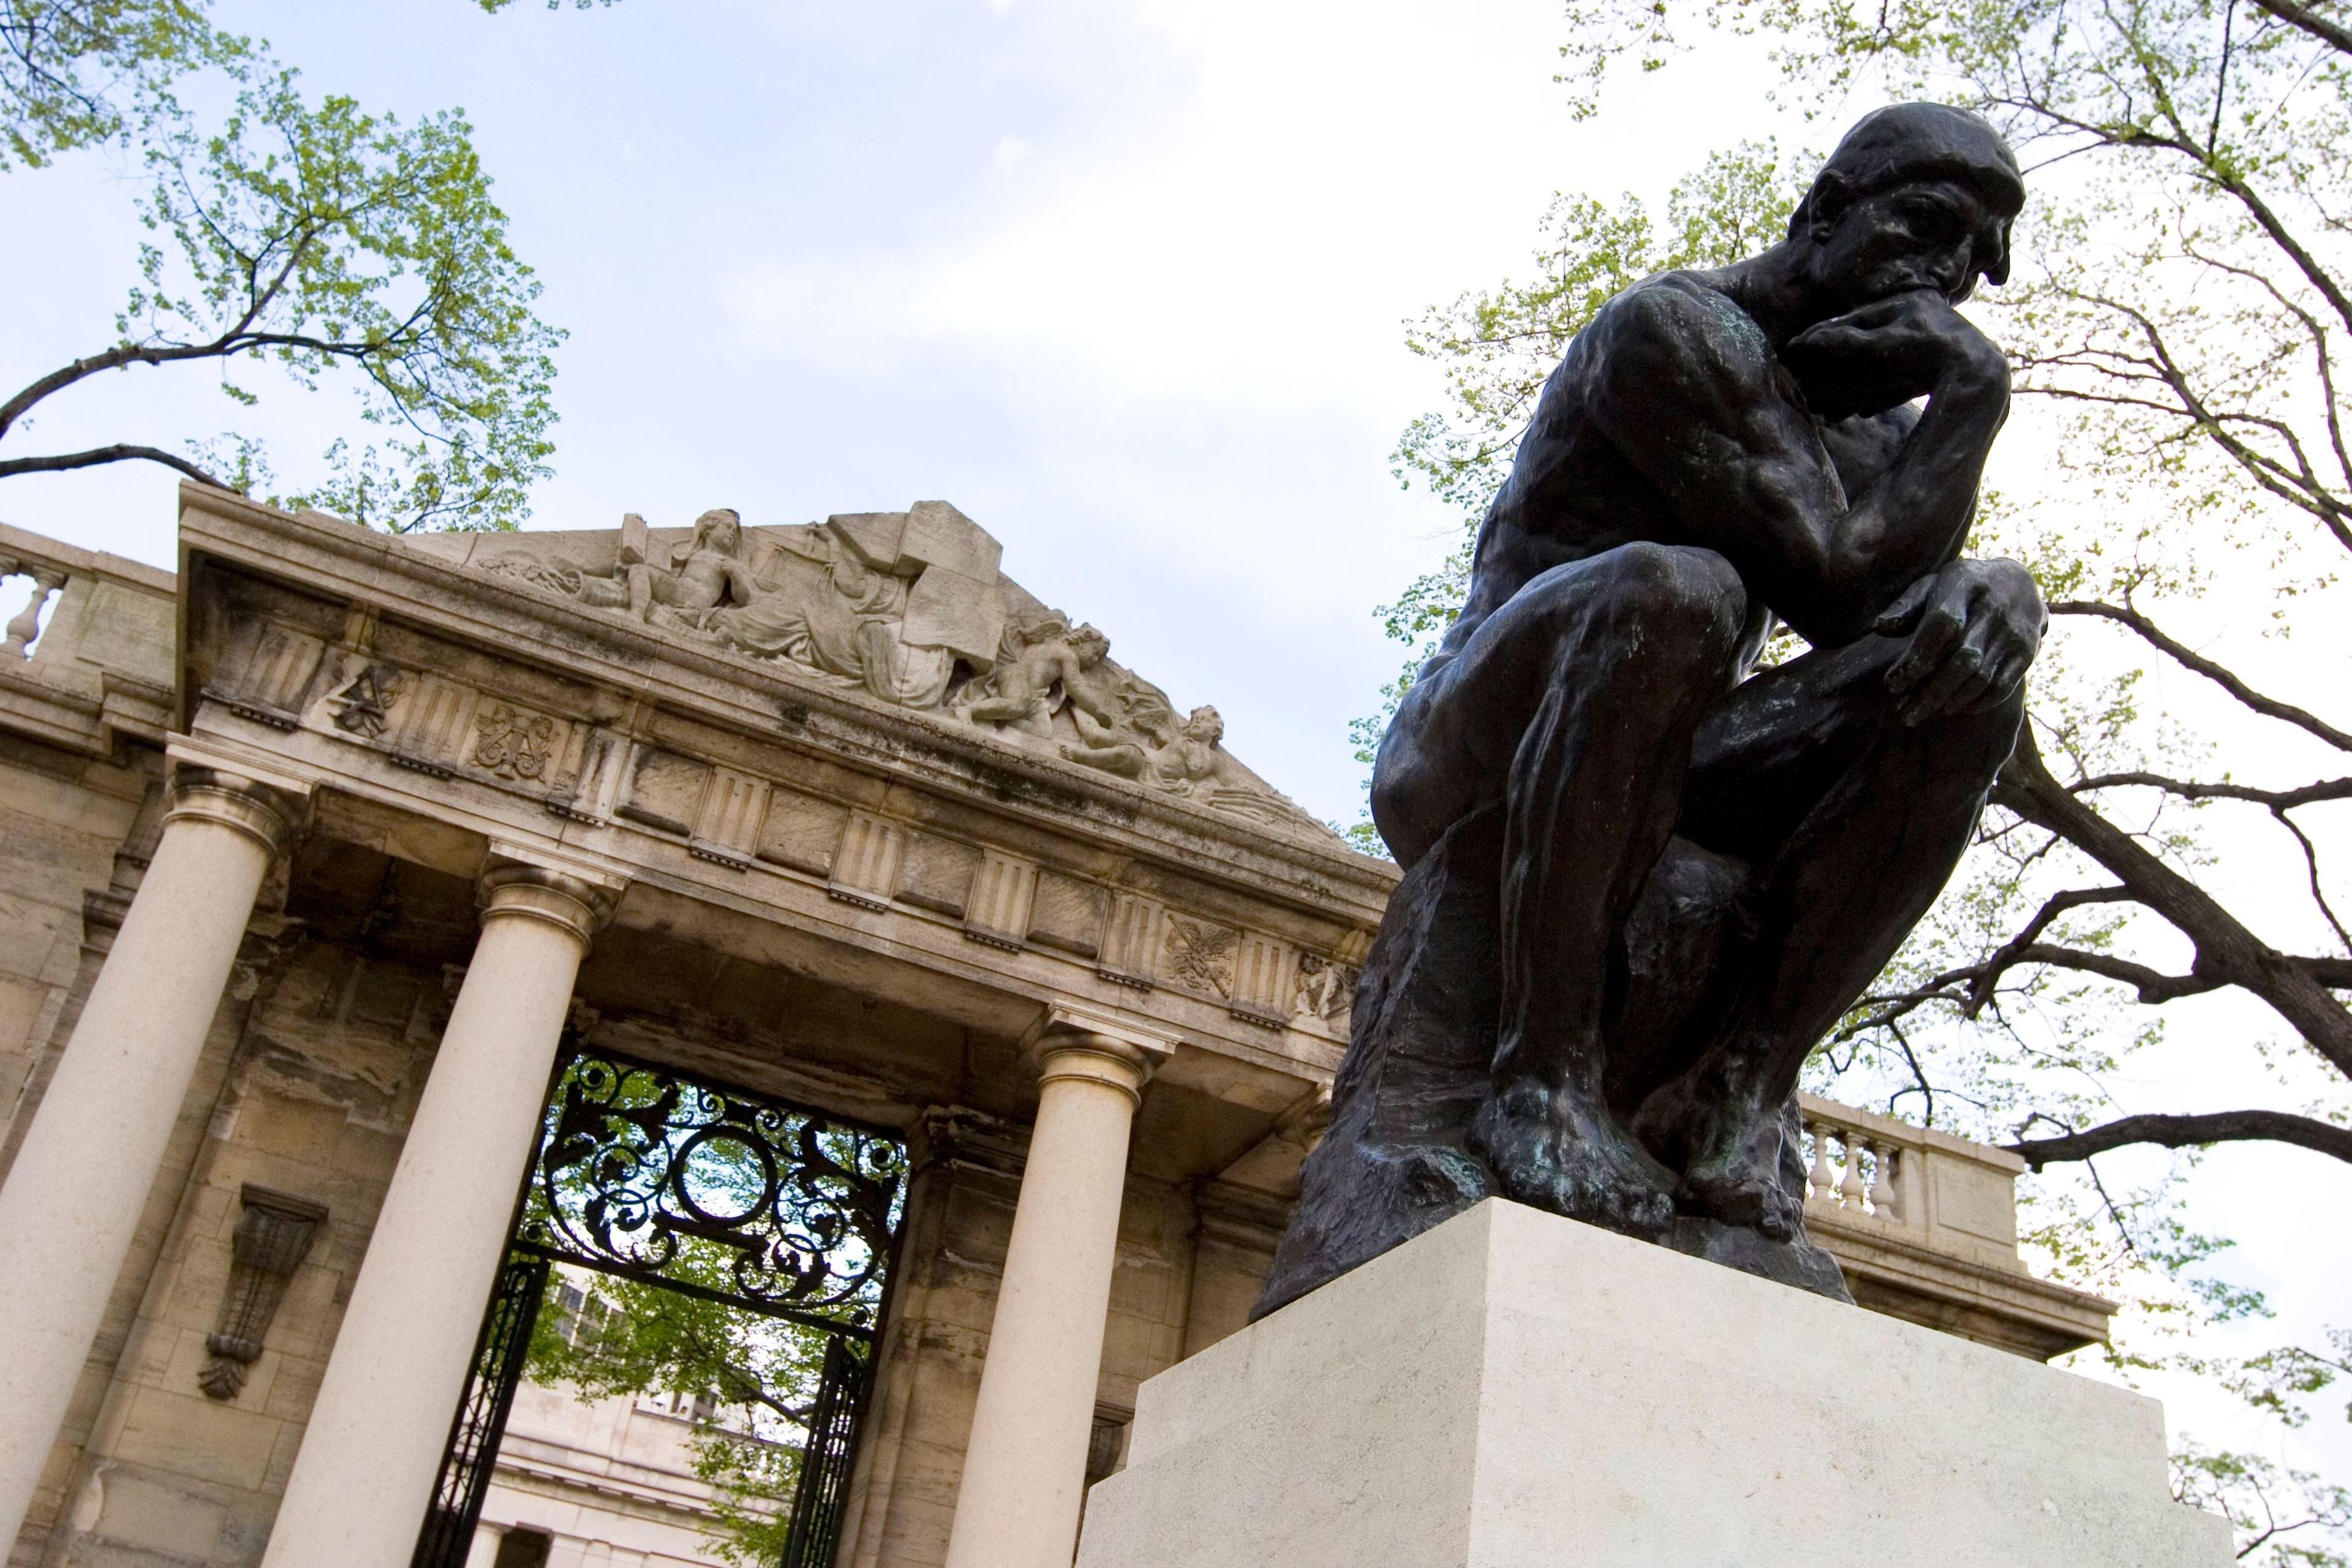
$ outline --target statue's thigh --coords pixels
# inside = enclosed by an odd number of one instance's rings
[[[1528,582],[1510,601],[1488,617],[1444,673],[1448,687],[1433,702],[1472,754],[1490,765],[1507,763],[1538,710],[1554,695],[1589,710],[1590,721],[1668,731],[1691,721],[1698,704],[1727,679],[1747,612],[1747,596],[1734,570],[1716,552],[1693,547],[1633,543],[1550,569]]]

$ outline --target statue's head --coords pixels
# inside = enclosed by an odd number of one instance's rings
[[[1999,132],[1979,115],[1933,102],[1891,105],[1864,117],[1843,139],[1790,217],[1790,241],[1811,244],[1811,272],[1832,310],[1842,310],[1916,288],[1935,288],[1957,303],[1971,293],[1979,276],[1998,286],[2009,277],[2011,227],[2026,195],[2017,161]]]
[[[1090,625],[1082,624],[1068,633],[1066,641],[1081,668],[1090,668],[1106,658],[1109,645],[1107,636]]]
[[[1186,738],[1213,747],[1221,742],[1224,727],[1219,711],[1211,705],[1193,709],[1182,729]]]
[[[696,548],[709,546],[729,554],[734,554],[741,543],[740,515],[732,509],[714,509],[700,515],[696,521],[693,543]]]

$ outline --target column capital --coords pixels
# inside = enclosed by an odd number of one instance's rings
[[[171,803],[165,821],[197,820],[226,826],[260,843],[273,857],[288,849],[299,831],[307,812],[309,788],[282,780],[267,782],[228,769],[183,762],[174,768],[170,784]]]
[[[1086,1007],[1055,1002],[1024,1043],[1037,1066],[1040,1089],[1058,1079],[1081,1079],[1118,1088],[1139,1106],[1142,1087],[1172,1055],[1179,1037],[1153,1027]]]
[[[559,926],[585,946],[610,919],[626,883],[583,867],[559,867],[522,858],[494,845],[491,857],[478,883],[478,900],[484,921],[504,917],[535,919]]]

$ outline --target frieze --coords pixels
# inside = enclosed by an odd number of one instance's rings
[[[958,921],[969,941],[1011,952],[1050,949],[1089,962],[1099,978],[1142,991],[1161,987],[1204,1000],[1255,1026],[1344,1034],[1355,971],[1334,957],[1303,951],[1277,938],[1177,910],[1154,898],[1080,879],[994,846],[976,845],[791,787],[751,771],[629,736],[603,721],[543,710],[438,671],[411,668],[264,621],[250,628],[227,689],[206,694],[246,717],[266,711],[273,727],[302,727],[377,752],[393,764],[436,778],[460,778],[527,795],[558,815],[592,825],[650,832],[680,843],[691,858],[734,873],[796,874],[821,880],[832,900],[876,913],[919,911]],[[1019,683],[990,685],[982,700],[1014,700]]]

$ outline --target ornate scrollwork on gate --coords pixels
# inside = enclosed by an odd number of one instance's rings
[[[740,1096],[675,1072],[583,1052],[568,1059],[550,1104],[520,1240],[536,1252],[828,1328],[869,1333],[875,1324],[906,1172],[904,1148],[891,1139],[763,1100]]]

